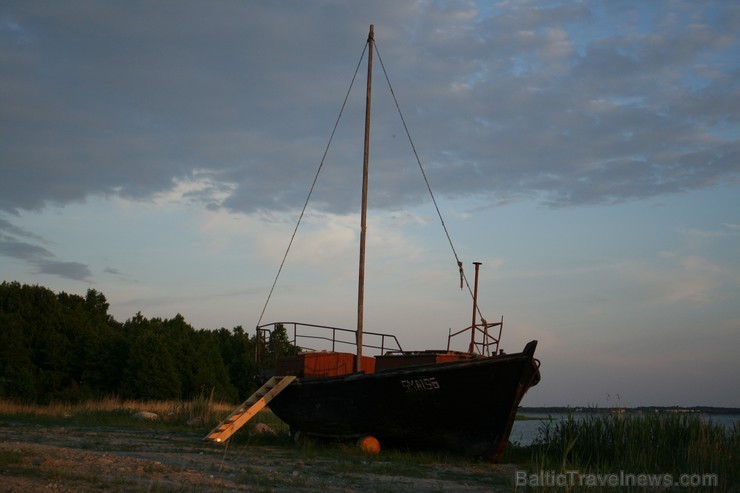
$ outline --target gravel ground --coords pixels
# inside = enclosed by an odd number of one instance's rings
[[[478,463],[419,461],[387,454],[368,456],[349,446],[337,445],[300,446],[289,444],[249,443],[253,440],[239,440],[225,447],[203,443],[201,433],[167,431],[160,428],[116,428],[93,426],[38,425],[3,419],[0,423],[0,491],[15,492],[56,491],[81,492],[97,491],[198,492],[265,491],[287,492],[392,491],[424,492],[433,491],[466,492],[510,492],[515,466]]]

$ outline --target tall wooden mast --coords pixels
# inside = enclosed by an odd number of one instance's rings
[[[358,288],[357,326],[356,339],[357,347],[355,371],[363,371],[362,359],[363,341],[364,284],[366,232],[367,212],[368,181],[369,159],[370,129],[371,103],[372,71],[372,66],[374,38],[374,25],[370,25],[368,40],[368,59],[366,105],[364,143],[362,196],[361,219],[359,265]]]

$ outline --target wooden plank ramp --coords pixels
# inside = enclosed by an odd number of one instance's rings
[[[271,401],[276,396],[290,384],[295,380],[296,376],[274,376],[229,415],[206,436],[203,440],[218,443],[222,443],[229,439],[233,434],[251,419]]]

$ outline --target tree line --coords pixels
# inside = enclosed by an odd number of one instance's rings
[[[76,401],[114,396],[124,399],[156,400],[177,399],[190,399],[204,392],[212,392],[216,398],[234,402],[246,399],[257,387],[258,368],[254,360],[256,337],[248,335],[241,326],[216,330],[195,329],[179,314],[172,319],[146,318],[140,312],[124,322],[118,322],[108,312],[109,304],[102,293],[90,288],[84,296],[61,292],[57,294],[44,287],[4,281],[0,286],[0,398],[43,404],[53,401]],[[284,350],[288,337],[280,326],[272,339],[282,340]],[[266,361],[273,361],[275,348],[268,347]]]

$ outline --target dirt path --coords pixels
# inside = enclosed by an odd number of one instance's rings
[[[509,482],[514,474],[514,466],[482,464],[450,464],[392,460],[383,456],[365,456],[355,450],[335,450],[308,449],[290,445],[272,445],[237,443],[226,448],[203,443],[200,434],[185,432],[172,432],[159,429],[119,429],[90,426],[43,426],[0,419],[0,492],[58,491],[80,492],[97,491],[141,491],[154,492],[187,491],[210,492],[251,491],[313,491],[334,492],[344,491],[473,492],[510,491]]]

